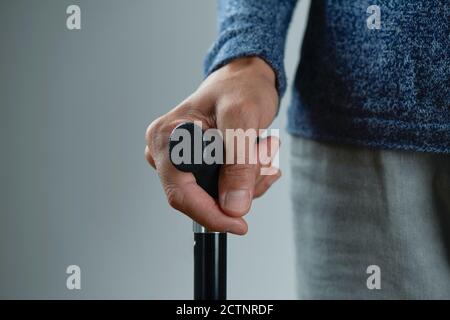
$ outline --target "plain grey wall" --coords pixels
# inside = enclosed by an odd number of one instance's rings
[[[129,1],[107,0],[72,1],[64,0],[1,0],[0,5],[0,196],[0,298],[96,298],[189,299],[192,295],[192,244],[191,221],[168,206],[156,175],[143,158],[145,128],[151,121],[177,104],[195,89],[202,79],[202,60],[216,33],[215,0],[135,0]],[[289,198],[289,140],[285,131],[285,113],[289,95],[284,100],[282,110],[273,127],[282,129],[283,144],[280,159],[284,176],[265,197],[255,202],[248,218],[250,230],[245,237],[229,236],[229,298],[295,298],[295,262]],[[286,64],[290,81],[296,67],[309,1],[299,3],[290,31],[287,48]],[[71,4],[79,4],[82,11],[82,31],[66,30],[66,7]],[[66,290],[66,267],[71,264],[80,265],[82,274],[82,290]]]

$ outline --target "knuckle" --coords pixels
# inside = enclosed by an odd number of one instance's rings
[[[162,119],[161,117],[156,119],[147,127],[145,137],[148,144],[151,144],[157,132],[161,130],[160,129],[162,123]]]
[[[255,167],[255,165],[251,164],[238,164],[234,165],[224,165],[223,168],[223,174],[227,177],[245,178],[253,176]]]
[[[242,101],[235,101],[224,108],[224,118],[239,119],[240,121],[244,121],[250,118],[253,113],[253,102],[244,100],[240,100]]]
[[[145,158],[150,165],[155,168],[155,163],[153,158],[148,147],[146,147],[144,152]]]
[[[183,193],[179,191],[177,187],[171,186],[166,186],[165,190],[168,202],[171,207],[177,210],[182,210],[184,201],[184,197]]]
[[[169,118],[163,115],[162,117],[155,119],[147,128],[145,136],[147,144],[151,153],[156,153],[157,151],[165,148],[168,136],[172,130],[177,124],[177,122],[171,122]]]

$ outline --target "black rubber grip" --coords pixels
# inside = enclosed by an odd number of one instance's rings
[[[202,187],[210,196],[216,199],[218,198],[218,181],[221,164],[206,164],[203,158],[203,154],[205,147],[213,141],[205,141],[203,138],[203,132],[200,127],[191,122],[185,122],[174,128],[169,140],[169,157],[173,165],[180,171],[193,173],[198,185]],[[179,134],[178,130],[186,130],[190,137],[191,153],[189,156],[189,161],[186,163],[176,163],[172,158],[175,146],[180,143],[182,143],[183,135]],[[194,152],[193,152],[197,146],[201,152],[201,159],[195,159]],[[195,160],[201,160],[197,164]],[[180,153],[184,152],[181,148]],[[222,158],[220,162],[224,162]],[[201,145],[199,147],[196,143]],[[181,153],[180,156],[184,156]]]

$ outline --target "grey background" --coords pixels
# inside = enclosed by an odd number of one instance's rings
[[[0,298],[62,298],[67,299],[88,298],[189,299],[192,295],[192,244],[191,221],[168,206],[156,175],[143,158],[145,128],[151,121],[177,104],[195,89],[202,79],[202,59],[216,35],[215,0],[141,0],[123,1],[113,0],[79,1],[45,0],[37,1],[1,0],[0,5],[0,249]],[[244,237],[229,236],[229,298],[295,298],[295,254],[291,224],[292,216],[289,198],[288,135],[284,132],[287,95],[284,100],[280,114],[272,127],[282,129],[283,144],[280,159],[284,176],[265,197],[255,202],[248,217],[249,233]],[[300,1],[288,37],[286,64],[290,81],[296,67],[309,1]],[[66,30],[66,7],[71,4],[80,4],[82,12],[82,31]],[[66,267],[71,264],[80,265],[82,273],[81,290],[66,290]]]

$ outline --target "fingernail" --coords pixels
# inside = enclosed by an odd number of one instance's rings
[[[250,194],[248,190],[233,190],[227,192],[224,198],[224,208],[230,211],[238,213],[242,213],[247,211],[250,205]]]

